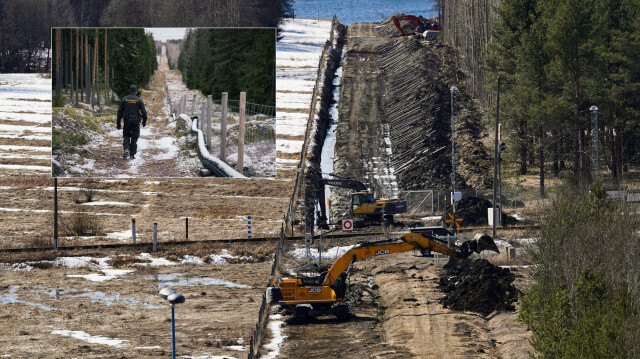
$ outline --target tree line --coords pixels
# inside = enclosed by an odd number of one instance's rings
[[[53,47],[53,66],[54,106],[61,106],[63,102],[62,96],[65,91],[69,94],[69,101],[78,105],[78,101],[94,104],[100,104],[102,94],[102,103],[110,100],[111,89],[119,98],[127,94],[132,83],[140,87],[145,86],[158,66],[156,56],[156,44],[150,34],[145,34],[144,29],[128,29],[54,28],[53,33],[54,42]]]
[[[527,324],[533,332],[531,343],[536,351],[535,358],[640,358],[640,222],[635,208],[623,204],[618,200],[609,199],[600,181],[596,181],[589,190],[566,186],[561,189],[542,222],[540,236],[533,251],[533,259],[536,264],[535,282],[520,299],[519,319]]]
[[[630,164],[640,164],[640,96],[640,24],[640,0],[503,0],[496,10],[496,19],[492,26],[493,41],[488,44],[485,62],[489,81],[495,92],[497,75],[501,80],[500,116],[505,123],[507,145],[513,149],[511,158],[519,164],[518,173],[525,174],[531,165],[538,164],[543,194],[545,162],[550,161],[552,174],[556,175],[565,167],[570,168],[576,179],[589,179],[595,170],[594,146],[597,140],[602,164],[611,171],[613,183],[618,183]],[[591,109],[593,105],[598,107],[598,139],[594,138],[595,113]]]
[[[189,88],[201,90],[205,94],[218,98],[222,92],[228,92],[230,98],[238,98],[241,91],[247,92],[247,101],[255,103],[275,106],[275,51],[276,33],[274,29],[263,28],[261,29],[198,29],[188,31],[186,38],[182,43],[178,63],[178,67],[182,74],[184,81]]]
[[[292,0],[1,0],[0,5],[0,72],[48,72],[50,64],[51,27],[272,27],[277,25],[281,18],[290,15]]]

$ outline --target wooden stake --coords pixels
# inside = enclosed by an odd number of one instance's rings
[[[239,115],[240,119],[239,126],[238,143],[237,164],[236,169],[239,173],[243,173],[244,159],[244,148],[245,126],[245,121],[246,99],[246,92],[240,92],[240,104]]]

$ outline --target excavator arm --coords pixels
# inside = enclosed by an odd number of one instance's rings
[[[464,242],[461,246],[447,247],[445,242],[436,237],[419,233],[404,234],[400,239],[361,243],[352,248],[337,259],[323,277],[317,278],[299,278],[283,279],[279,282],[277,287],[267,287],[267,294],[271,302],[291,307],[306,305],[312,306],[314,310],[321,307],[328,308],[332,305],[343,301],[346,287],[345,282],[348,270],[353,263],[367,258],[413,250],[426,251],[434,251],[455,258],[463,259],[468,257],[474,252],[479,253],[484,250],[498,251],[497,247],[491,237],[486,235],[477,235],[474,240]]]
[[[474,252],[478,253],[483,250],[491,250],[498,251],[492,239],[488,236],[484,236],[482,240],[478,239],[466,242],[461,247],[448,248],[444,242],[436,237],[424,234],[416,233],[404,234],[400,239],[401,243],[396,240],[363,243],[351,249],[335,261],[327,273],[321,285],[331,286],[347,269],[354,262],[371,257],[414,250],[418,250],[422,253],[429,251],[438,252],[457,259],[464,259],[470,256]],[[469,243],[475,241],[475,244]]]
[[[406,36],[407,35],[404,31],[401,25],[400,21],[406,20],[414,22],[415,30],[420,33],[425,26],[423,25],[418,17],[411,15],[403,15],[398,17],[394,16],[393,15],[392,20],[397,29],[401,34],[402,36]]]

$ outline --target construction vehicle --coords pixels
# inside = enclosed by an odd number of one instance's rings
[[[401,34],[401,36],[406,36],[408,35],[404,30],[401,25],[400,21],[412,21],[414,24],[416,33],[424,33],[424,37],[435,37],[439,34],[440,28],[438,23],[434,22],[424,22],[416,16],[410,15],[403,15],[399,16],[392,16],[392,20],[396,28]]]
[[[366,220],[379,222],[384,219],[386,225],[393,223],[393,215],[407,212],[406,201],[399,199],[376,199],[372,191],[369,191],[365,185],[361,182],[353,179],[343,178],[327,179],[329,178],[319,178],[318,181],[316,198],[319,204],[320,209],[317,217],[318,227],[325,227],[327,220],[325,199],[325,187],[326,185],[352,189],[354,191],[351,196],[351,213],[355,216],[365,217]]]
[[[447,247],[447,242],[437,237],[419,233],[408,233],[397,239],[359,243],[337,259],[327,271],[322,269],[314,276],[281,279],[278,283],[267,288],[266,295],[272,304],[278,304],[287,309],[293,310],[297,319],[302,320],[308,316],[328,314],[335,315],[340,322],[349,318],[349,308],[344,302],[347,287],[346,280],[348,274],[354,263],[367,258],[396,253],[417,250],[424,254],[432,251],[444,254],[455,259],[466,259],[473,253],[479,253],[484,250],[500,252],[492,238],[488,235],[478,234],[473,240],[467,241],[458,246]]]

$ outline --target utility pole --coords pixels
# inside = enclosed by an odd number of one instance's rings
[[[499,115],[500,93],[500,78],[498,75],[497,80],[498,80],[497,91],[496,118],[495,125],[494,148],[494,165],[493,188],[493,212],[492,210],[493,220],[492,226],[493,232],[493,238],[496,238],[496,224],[497,220],[496,205],[497,180],[498,158],[499,153],[498,152],[499,128]]]
[[[451,137],[452,151],[451,155],[452,165],[451,179],[452,185],[451,201],[452,205],[452,218],[453,230],[455,236],[457,231],[456,218],[456,205],[455,201],[456,181],[455,176],[456,168],[455,145],[455,94],[458,90],[457,86],[452,86],[450,90],[451,94]],[[453,243],[449,243],[450,246]],[[449,241],[452,242],[451,238]]]
[[[595,153],[595,164],[596,178],[599,178],[599,135],[598,114],[599,108],[594,105],[589,108],[592,114],[592,127],[593,141]]]

